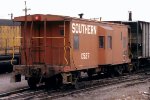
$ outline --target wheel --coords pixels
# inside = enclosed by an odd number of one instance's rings
[[[123,69],[121,68],[118,69],[118,74],[121,75],[123,74]]]
[[[29,81],[27,81],[30,88],[33,89],[37,88],[37,80],[34,78],[32,77],[27,80]]]
[[[46,88],[48,89],[52,88],[56,89],[61,87],[62,85],[62,80],[63,82],[62,77],[59,73],[59,75],[54,76],[46,79],[45,84]]]
[[[93,74],[93,70],[89,70],[88,69],[87,74],[90,80],[91,79],[92,79]]]
[[[77,78],[75,81],[74,87],[75,89],[79,89],[79,85],[78,80]]]
[[[78,72],[73,75],[73,79],[74,81],[73,86],[75,89],[79,89],[79,82],[81,75],[81,74],[82,73]]]
[[[122,66],[119,66],[115,68],[116,74],[118,76],[119,76],[123,74],[123,70]]]
[[[130,64],[127,66],[127,71],[130,75],[133,70],[134,68],[134,65]]]
[[[46,89],[52,89],[50,88],[56,89],[56,78],[54,77],[49,77],[51,78],[47,78],[45,82],[45,85]]]

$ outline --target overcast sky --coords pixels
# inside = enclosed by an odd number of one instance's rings
[[[105,20],[120,20],[127,21],[128,19],[128,11],[132,11],[132,19],[135,21],[139,20],[144,21],[149,21],[150,23],[150,14],[149,9],[150,11],[150,6],[149,0],[26,0],[27,1],[27,7],[31,9],[32,10],[28,11],[28,14],[46,14],[65,15],[67,16],[78,17],[79,12],[80,13],[84,13],[84,15],[83,17],[88,19],[93,18],[97,18],[102,17],[102,21]],[[24,13],[22,9],[24,9],[24,0],[0,0],[1,1],[0,6],[0,19],[6,19],[10,18],[9,13],[13,13],[15,18],[15,16],[20,16],[24,15]]]

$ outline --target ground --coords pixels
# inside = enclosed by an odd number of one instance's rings
[[[5,74],[0,74],[0,93],[3,93],[9,91],[13,91],[13,90],[27,87],[27,83],[25,79],[24,78],[23,76],[22,79],[23,81],[22,82],[14,83],[10,82],[10,79],[12,75],[11,73],[7,73]]]
[[[147,81],[141,82],[133,82],[133,84],[130,82],[118,84],[111,86],[101,87],[91,91],[87,91],[82,93],[75,94],[61,98],[57,99],[58,100],[150,100],[149,94],[150,92],[149,88],[150,86],[150,82],[148,79]]]
[[[76,94],[72,94],[72,95],[57,99],[58,100],[150,100],[149,96],[150,90],[149,91],[150,84],[150,80],[146,80],[143,82],[138,82],[138,81],[122,83],[114,85],[107,86],[98,88],[91,91],[88,91]],[[11,73],[8,74],[0,74],[0,93],[1,93],[17,89],[21,88],[28,87],[27,82],[22,77],[23,81],[19,83],[10,83],[10,81]]]

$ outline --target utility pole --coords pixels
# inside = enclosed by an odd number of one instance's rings
[[[13,13],[9,13],[11,14],[7,14],[11,16],[11,20],[13,20]]]
[[[25,17],[27,14],[28,10],[32,10],[29,8],[27,8],[26,1],[24,1],[25,3],[25,9],[22,10],[25,12]]]
[[[25,33],[26,35],[27,22],[27,14],[28,10],[32,10],[29,8],[27,8],[26,1],[24,1],[25,3],[25,8],[22,10],[25,12],[25,16],[24,19],[25,17],[24,29],[23,38],[24,52],[25,61],[25,65],[27,65],[28,58],[27,56],[26,49],[27,51],[26,44],[27,46],[26,42]]]

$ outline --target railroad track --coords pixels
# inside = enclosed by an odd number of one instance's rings
[[[30,88],[26,87],[28,88],[17,89],[19,90],[10,91],[0,94],[0,98],[5,96],[9,96],[10,95],[15,94],[26,91],[30,90]]]
[[[30,89],[20,90],[14,91],[2,94],[1,93],[0,100],[31,100],[35,98],[35,97],[48,96],[49,93],[55,92],[58,90],[50,90],[48,91],[43,88],[39,88],[41,89],[32,90]]]
[[[127,84],[127,86],[131,86],[132,85],[144,83],[148,81],[150,81],[150,74],[149,74],[147,75],[146,75],[143,77],[138,76],[130,78],[122,77],[117,79],[117,78],[113,80],[109,79],[105,81],[104,79],[102,82],[98,80],[97,82],[93,82],[93,84],[90,84],[90,86],[87,85],[89,83],[86,83],[87,86],[87,87],[80,89],[67,91],[60,93],[55,94],[55,93],[48,96],[49,97],[40,98],[40,100],[55,99],[70,95],[79,93],[93,90],[99,88],[106,86],[109,86],[125,82],[133,82],[129,84]]]
[[[78,85],[79,89],[75,89],[71,88],[73,89],[59,90],[46,90],[42,88],[40,89],[35,90],[25,89],[19,90],[15,92],[15,91],[13,92],[0,94],[0,100],[15,100],[13,99],[18,100],[41,100],[54,99],[66,96],[71,94],[82,93],[80,92],[90,91],[101,87],[113,85],[126,82],[133,82],[133,84],[134,84],[138,84],[143,83],[147,81],[150,81],[150,74],[140,73],[134,73],[136,74],[129,75],[118,77],[112,78],[108,78],[96,80],[87,81],[79,82]],[[132,85],[132,84],[128,84],[128,85]]]

